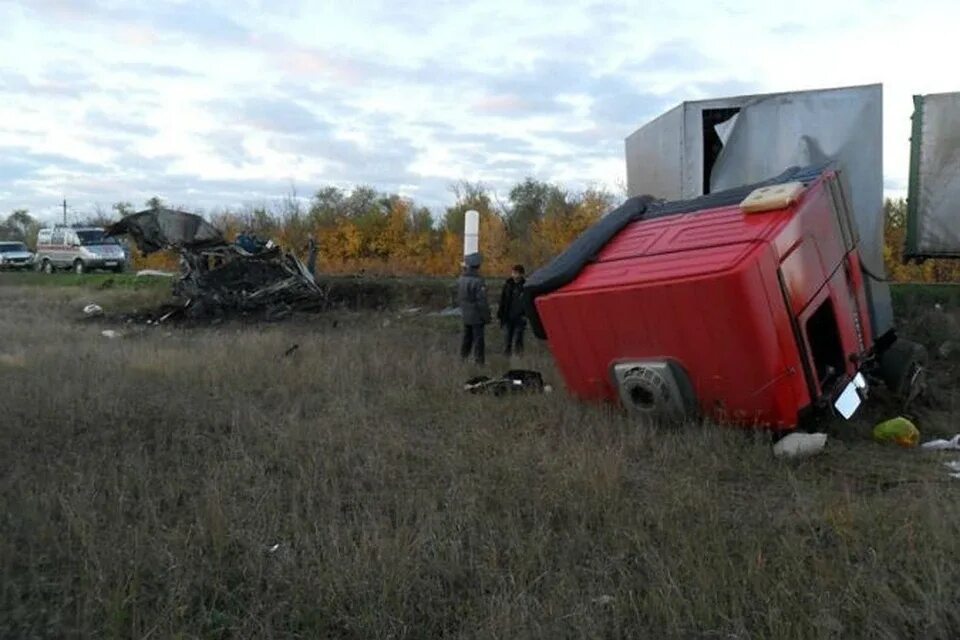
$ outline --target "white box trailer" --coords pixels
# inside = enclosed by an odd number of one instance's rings
[[[921,260],[927,258],[960,258],[960,92],[914,96],[914,109],[912,125],[910,174],[905,258]]]
[[[646,194],[670,200],[693,198],[711,192],[770,179],[789,167],[833,161],[840,167],[860,237],[860,251],[866,271],[874,334],[879,336],[893,328],[893,315],[883,262],[883,195],[882,84],[819,90],[740,96],[685,102],[635,131],[625,141],[628,195],[633,196]]]

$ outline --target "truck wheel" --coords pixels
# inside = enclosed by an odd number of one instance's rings
[[[41,265],[41,271],[46,274],[54,274],[54,268],[52,263],[49,259],[44,259]]]
[[[115,266],[112,270],[114,273],[119,274],[123,273],[125,269],[123,265]]]
[[[73,265],[73,269],[74,273],[78,275],[82,275],[85,271],[85,267],[82,261],[78,259],[74,261]]]
[[[880,357],[879,373],[885,384],[893,393],[903,398],[908,398],[915,394],[914,386],[923,380],[918,374],[927,363],[928,355],[926,349],[920,344],[899,337]]]

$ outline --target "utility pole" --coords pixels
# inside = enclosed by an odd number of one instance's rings
[[[65,197],[62,204],[63,210],[63,225],[66,226],[67,222],[67,203]]]

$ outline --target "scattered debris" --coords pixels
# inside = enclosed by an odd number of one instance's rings
[[[960,474],[960,460],[949,461],[944,463],[945,468],[946,467],[956,474]]]
[[[781,439],[773,446],[773,452],[776,457],[791,458],[796,458],[807,457],[818,454],[824,450],[827,439],[827,435],[823,433],[812,433],[792,432]]]
[[[154,277],[173,278],[176,274],[170,272],[148,269],[144,269],[146,270],[141,270],[136,273],[136,277]]]
[[[949,440],[943,439],[932,440],[922,444],[921,448],[928,450],[960,450],[960,434],[958,434]]]
[[[463,314],[460,309],[456,307],[449,307],[437,312],[435,312],[430,315],[444,317],[459,317]]]
[[[902,447],[916,447],[919,441],[920,434],[917,428],[911,421],[906,418],[901,416],[880,423],[875,426],[873,432],[873,439],[880,443],[892,442]]]
[[[91,303],[87,305],[83,308],[83,313],[88,317],[98,317],[103,315],[103,311],[102,307],[96,304]]]
[[[114,339],[122,337],[122,334],[114,330],[108,330],[110,329],[101,331],[101,335],[109,339]]]
[[[551,393],[552,387],[544,384],[542,375],[539,371],[527,370],[509,370],[501,378],[491,378],[487,376],[478,376],[464,382],[464,391],[475,394],[486,394],[498,396],[514,393]]]
[[[407,315],[414,315],[420,312],[421,311],[421,307],[412,307],[401,310],[401,313]]]
[[[298,350],[299,348],[299,344],[293,344],[292,346],[287,349],[284,353],[284,357],[288,357]]]
[[[615,602],[615,598],[610,595],[602,595],[592,599],[593,603],[601,606],[611,604]]]
[[[277,551],[280,547],[282,543],[277,543],[273,545],[269,547],[268,546],[267,552],[269,553],[273,553]]]
[[[258,314],[267,320],[279,320],[289,317],[295,311],[316,311],[327,307],[326,292],[297,257],[280,249],[270,241],[264,242],[245,234],[242,243],[228,243],[219,231],[199,216],[184,212],[161,209],[137,213],[126,217],[106,230],[108,236],[130,235],[144,255],[165,249],[174,250],[180,253],[181,274],[174,277],[173,294],[184,302],[182,306],[165,311],[161,316],[146,319],[148,323],[160,323],[181,318],[215,318],[230,314]]]
[[[159,318],[156,322],[158,324],[164,322],[173,316],[178,313],[179,309],[175,309],[166,313]]]

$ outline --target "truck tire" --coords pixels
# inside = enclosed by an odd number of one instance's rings
[[[697,412],[696,400],[693,388],[685,371],[675,363],[667,361],[638,361],[615,364],[613,368],[614,382],[617,387],[622,405],[629,413],[665,424],[681,425],[694,418]]]
[[[54,267],[52,263],[49,259],[44,259],[41,264],[40,270],[44,273],[49,275],[54,273]]]
[[[927,351],[923,346],[915,342],[901,338],[898,338],[880,357],[879,374],[890,391],[904,399],[911,395],[918,370],[922,370],[928,359]]]
[[[85,273],[85,266],[82,260],[78,259],[73,262],[73,272],[78,275],[81,275]]]

